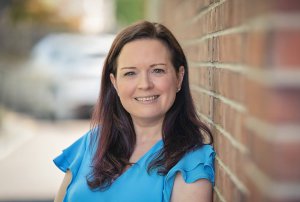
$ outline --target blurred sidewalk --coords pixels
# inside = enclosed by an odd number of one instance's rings
[[[0,129],[0,201],[53,201],[54,196],[61,183],[64,174],[52,164],[52,159],[61,153],[61,150],[68,146],[88,130],[89,130],[89,121],[85,120],[80,120],[58,121],[57,122],[49,121],[37,120],[27,116],[4,110],[2,123]]]

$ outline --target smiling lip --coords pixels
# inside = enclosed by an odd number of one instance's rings
[[[160,96],[158,95],[155,95],[151,96],[139,97],[133,98],[136,100],[140,102],[147,103],[151,102],[155,100]]]

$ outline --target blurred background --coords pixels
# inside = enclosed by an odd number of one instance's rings
[[[64,174],[53,165],[52,160],[63,149],[89,130],[89,120],[93,106],[97,99],[100,87],[100,80],[102,69],[102,65],[116,33],[125,26],[140,19],[145,19],[148,14],[149,1],[145,0],[0,0],[0,7],[0,201],[52,201]]]
[[[188,59],[191,90],[199,116],[212,130],[214,138],[214,147],[216,151],[215,169],[216,179],[213,195],[213,202],[300,202],[300,196],[300,22],[300,0],[94,0],[0,0],[0,201],[52,201],[64,174],[53,165],[52,159],[89,129],[89,118],[99,92],[101,71],[104,59],[115,35],[121,28],[141,19],[162,22],[172,31],[182,45]]]
[[[92,107],[95,102],[99,88],[102,64],[117,31],[136,20],[145,18],[146,1],[126,0],[109,1],[101,0],[39,0],[13,1],[5,0],[1,2],[0,40],[1,52],[1,104],[5,107],[34,116],[38,118],[53,119],[78,118],[88,118]]]

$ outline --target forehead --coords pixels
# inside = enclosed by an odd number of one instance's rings
[[[126,64],[129,63],[142,63],[163,62],[170,63],[170,52],[166,45],[164,43],[157,39],[138,39],[125,44],[120,53],[118,59],[118,66],[122,64],[123,65],[134,65],[132,64]]]

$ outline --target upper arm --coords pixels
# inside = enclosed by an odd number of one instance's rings
[[[66,190],[71,181],[72,177],[72,172],[71,174],[70,170],[67,170],[65,174],[64,178],[60,187],[55,197],[55,198],[54,202],[62,202],[66,193]]]
[[[212,185],[210,181],[206,179],[200,179],[192,183],[186,183],[183,178],[180,172],[177,172],[175,179],[171,197],[171,201],[174,202],[181,202],[185,201],[194,202],[211,202],[212,200]]]

